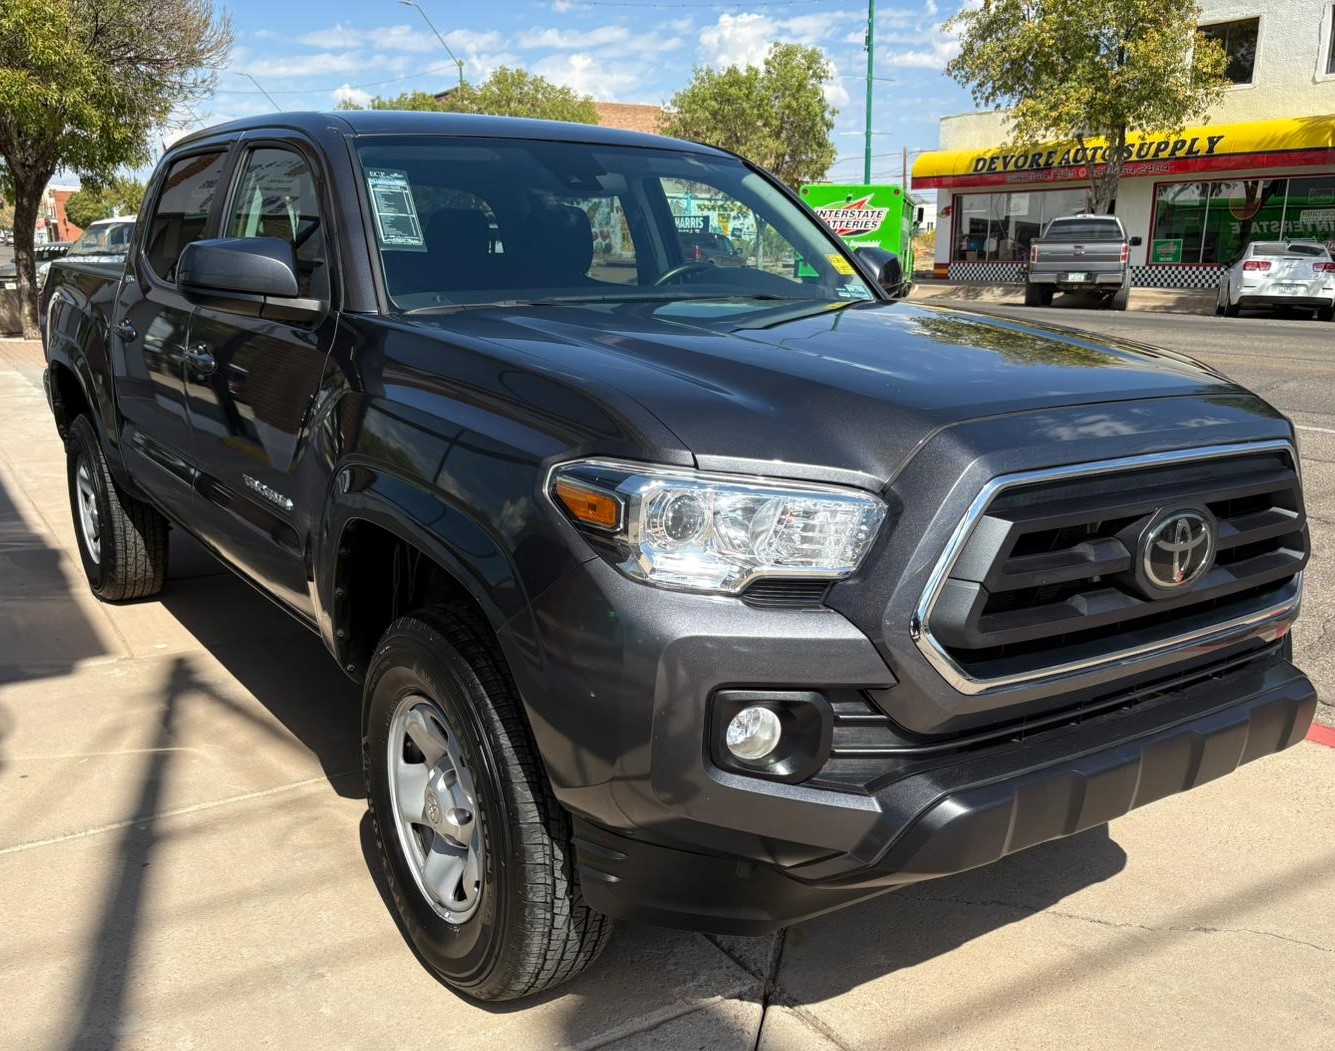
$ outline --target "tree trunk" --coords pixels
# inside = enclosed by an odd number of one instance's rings
[[[15,194],[14,248],[22,334],[25,339],[39,339],[37,293],[34,251],[35,228],[44,191],[55,171],[31,173],[11,171]]]
[[[1116,197],[1125,163],[1123,152],[1126,142],[1126,128],[1120,128],[1110,139],[1108,148],[1101,167],[1092,163],[1089,164],[1091,200],[1091,211],[1095,214],[1108,214]]]

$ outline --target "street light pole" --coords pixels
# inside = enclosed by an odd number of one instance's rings
[[[459,83],[459,88],[461,95],[464,87],[464,62],[456,57],[444,38],[436,28],[420,5],[414,0],[398,0],[403,5],[417,9],[446,52],[458,67]]]
[[[865,108],[864,184],[870,184],[871,179],[873,101],[874,73],[874,32],[875,0],[868,0],[868,14],[865,41],[867,57]]]

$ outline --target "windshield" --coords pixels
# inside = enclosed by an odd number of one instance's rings
[[[72,256],[118,254],[122,255],[127,253],[133,227],[133,222],[96,224],[91,226],[75,241],[68,254]]]
[[[358,145],[387,292],[400,311],[439,311],[479,304],[703,299],[748,301],[789,300],[817,303],[866,301],[876,298],[829,231],[767,180],[736,160],[683,151],[525,140],[416,137],[363,139]]]

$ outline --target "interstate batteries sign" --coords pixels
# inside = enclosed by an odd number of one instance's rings
[[[1125,175],[1131,177],[1284,167],[1328,167],[1335,163],[1335,115],[1191,128],[1172,134],[1133,134],[1121,151]],[[1053,143],[979,150],[934,151],[920,156],[913,167],[913,186],[917,188],[1040,184],[1088,179],[1091,171],[1106,165],[1110,148],[1105,139],[1090,139],[1084,146]]]
[[[854,245],[879,245],[891,251],[899,251],[902,221],[906,199],[901,189],[895,186],[841,185],[813,184],[801,187],[801,196],[823,221],[839,236]]]

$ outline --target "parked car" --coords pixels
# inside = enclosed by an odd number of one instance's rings
[[[318,635],[363,694],[361,722],[372,829],[394,909],[419,958],[446,982],[482,1000],[532,995],[582,971],[606,944],[613,918],[748,936],[1091,827],[1303,740],[1317,699],[1290,654],[1309,542],[1292,424],[1229,378],[1184,357],[889,299],[879,273],[764,172],[727,151],[607,128],[454,114],[365,111],[247,118],[177,140],[153,174],[124,272],[57,261],[40,302],[51,409],[68,451],[68,487],[79,557],[92,592],[108,602],[148,598],[165,587],[170,527],[191,535]],[[782,254],[806,261],[801,273],[714,265],[685,257],[668,203],[686,184],[757,220]],[[594,279],[591,213],[623,214],[627,284]]]
[[[92,223],[76,241],[69,245],[64,253],[52,258],[66,258],[85,263],[122,264],[125,258],[136,218],[131,216],[100,220]],[[36,270],[37,284],[39,288],[44,285],[52,259],[47,259],[38,263]]]
[[[1324,321],[1335,321],[1335,262],[1326,246],[1320,243],[1297,241],[1255,241],[1248,244],[1221,275],[1217,289],[1216,314],[1236,318],[1241,309],[1256,308],[1313,310],[1317,318]]]
[[[1120,219],[1109,215],[1082,214],[1051,219],[1040,238],[1031,243],[1024,302],[1030,306],[1050,306],[1056,291],[1094,294],[1113,310],[1127,310],[1130,293],[1130,248],[1143,243],[1139,235],[1128,238]]]
[[[688,259],[699,262],[711,262],[723,266],[741,266],[746,264],[746,257],[729,237],[718,233],[708,232],[680,232],[679,236],[684,256]]]
[[[38,287],[41,287],[46,275],[46,269],[51,262],[66,255],[72,246],[72,242],[47,242],[34,245],[34,258],[36,267]],[[17,260],[12,261],[0,267],[0,291],[17,288]]]

